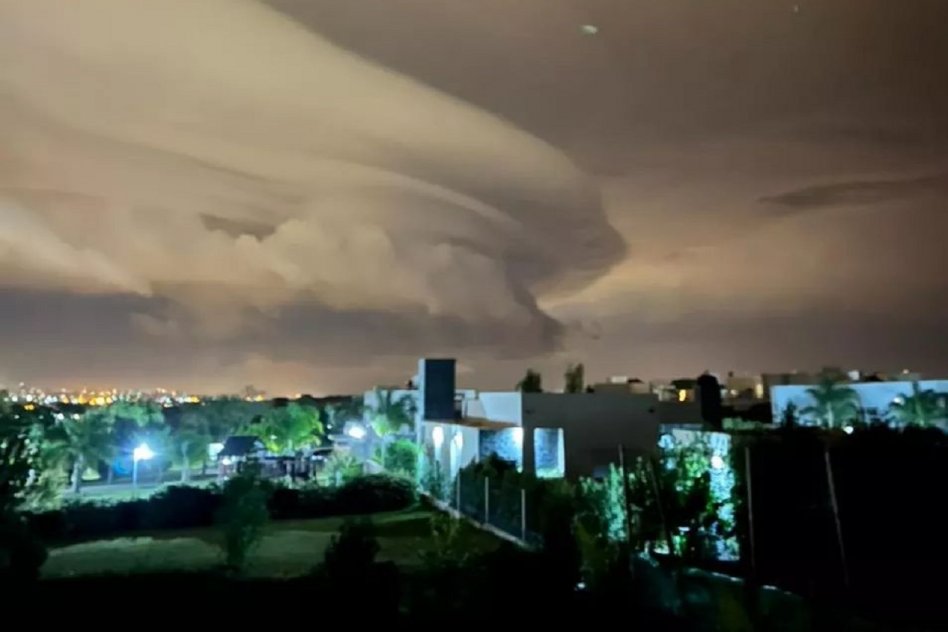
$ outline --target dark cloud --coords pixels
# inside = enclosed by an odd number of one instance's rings
[[[764,198],[760,201],[800,210],[813,209],[834,206],[855,206],[870,205],[922,195],[933,195],[948,198],[948,174],[913,178],[899,180],[857,181],[807,187],[802,189]]]
[[[274,234],[277,228],[277,226],[243,220],[235,220],[224,217],[220,217],[204,214],[200,216],[203,224],[208,230],[215,231],[221,231],[233,238],[238,238],[245,235],[261,240]]]

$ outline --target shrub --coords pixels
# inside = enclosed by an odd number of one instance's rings
[[[413,441],[406,439],[400,439],[387,445],[385,449],[385,457],[384,462],[387,469],[393,473],[403,475],[413,481],[418,481],[418,468],[419,450],[417,445]]]
[[[324,470],[332,483],[336,485],[341,485],[362,475],[363,473],[363,466],[356,458],[351,455],[337,452],[333,452],[326,461]]]
[[[269,519],[267,507],[267,492],[255,476],[245,474],[232,479],[225,485],[222,505],[218,518],[223,527],[225,542],[226,565],[233,570],[241,570],[251,549],[262,539],[263,529]]]
[[[33,535],[27,527],[26,523],[17,516],[9,512],[0,515],[0,586],[15,586],[38,579],[40,569],[47,557],[47,551],[40,541]]]
[[[173,486],[157,494],[141,504],[142,514],[140,520],[142,529],[165,529],[188,528],[212,525],[221,502],[220,492],[215,488],[199,488],[187,486]]]
[[[339,488],[336,494],[336,508],[339,514],[356,514],[398,510],[407,508],[414,504],[417,498],[414,486],[411,482],[401,478],[384,475],[368,475],[353,480]]]
[[[25,514],[30,532],[45,541],[57,541],[105,537],[142,530],[192,528],[213,525],[226,495],[216,486],[203,489],[176,485],[148,499],[117,502],[101,501],[71,502],[58,510]],[[412,483],[401,478],[384,475],[372,475],[355,478],[339,488],[311,487],[292,489],[257,480],[256,485],[272,518],[276,520],[318,518],[339,515],[364,514],[405,509],[417,502]]]

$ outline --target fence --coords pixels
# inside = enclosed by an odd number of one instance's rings
[[[542,502],[535,489],[529,489],[519,484],[519,475],[499,478],[468,470],[460,470],[452,481],[437,485],[429,485],[423,490],[443,505],[478,524],[500,533],[517,542],[532,546],[538,545],[541,541],[541,522],[540,509]]]

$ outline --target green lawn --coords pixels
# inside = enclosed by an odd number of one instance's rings
[[[220,565],[223,558],[219,532],[213,528],[155,533],[140,537],[129,537],[88,542],[52,549],[43,570],[43,577],[54,578],[117,573],[123,574],[169,571],[191,571],[208,570]],[[325,549],[343,522],[343,518],[272,522],[262,542],[249,556],[247,574],[256,577],[292,577],[307,573],[322,560]],[[404,567],[419,564],[420,553],[430,548],[430,511],[406,511],[372,516],[381,548],[378,560],[395,562]],[[471,550],[489,550],[497,545],[497,541],[490,535],[466,525],[461,533]]]

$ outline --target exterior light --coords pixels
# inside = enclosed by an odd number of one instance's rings
[[[140,461],[146,461],[154,458],[155,454],[147,444],[143,442],[133,450],[133,488],[137,488],[138,478],[138,465]]]
[[[366,429],[362,425],[358,424],[354,424],[346,429],[346,435],[353,439],[357,440],[361,440],[365,438],[367,433]]]
[[[432,431],[432,440],[436,451],[440,451],[444,441],[444,429],[440,426],[435,426]]]
[[[853,434],[854,430],[854,426],[848,425],[843,427],[843,431],[847,434],[849,435]]]
[[[678,391],[678,401],[682,403],[687,401],[688,395],[687,391],[683,389]]]
[[[723,458],[719,455],[713,455],[711,458],[711,467],[716,470],[721,470],[725,468],[725,462]]]
[[[135,461],[150,460],[156,455],[146,443],[142,443],[134,449],[133,454],[133,458]]]

